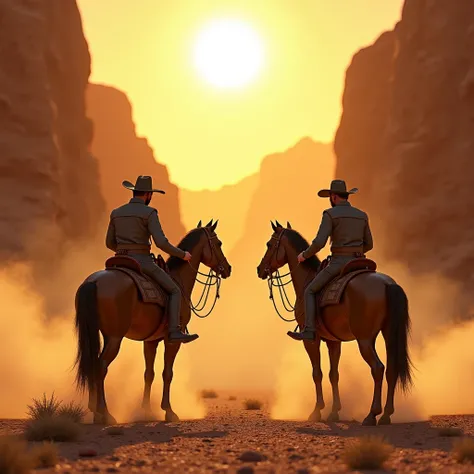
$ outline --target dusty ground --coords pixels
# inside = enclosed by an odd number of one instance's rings
[[[210,410],[205,419],[169,424],[161,422],[125,424],[123,435],[111,436],[99,427],[85,424],[81,441],[77,443],[61,443],[61,462],[56,468],[40,471],[45,474],[50,472],[73,473],[85,472],[152,473],[202,472],[279,473],[344,472],[348,470],[341,458],[344,447],[352,438],[365,434],[382,434],[393,444],[395,450],[386,466],[388,471],[407,472],[474,472],[474,466],[458,464],[451,453],[454,438],[439,436],[438,426],[448,426],[461,428],[467,436],[474,436],[474,416],[443,416],[424,423],[395,424],[388,427],[361,427],[357,422],[342,422],[334,424],[270,420],[265,407],[260,411],[248,411],[243,409],[242,398],[233,401],[222,398],[206,400]],[[0,424],[0,434],[21,432],[24,422],[20,420],[2,420]],[[90,458],[81,458],[78,453],[86,448],[96,451],[97,456]],[[240,460],[241,455],[249,450],[253,452],[249,460]]]

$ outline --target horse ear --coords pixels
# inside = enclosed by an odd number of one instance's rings
[[[215,231],[216,228],[218,224],[218,220],[212,225],[211,230],[214,231]]]
[[[273,222],[271,220],[271,224],[273,231],[276,231],[277,228]]]
[[[277,228],[281,228],[282,226],[277,220],[276,223]]]
[[[202,221],[200,220],[197,225],[197,228],[201,228],[202,226]]]
[[[205,227],[210,227],[212,225],[213,221],[213,219],[211,219],[208,224],[207,223]]]
[[[290,225],[289,221],[287,221],[287,229],[292,229],[291,224]]]

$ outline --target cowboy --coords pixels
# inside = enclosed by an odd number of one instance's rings
[[[305,325],[303,331],[299,332],[288,331],[289,336],[297,340],[314,340],[316,336],[315,321],[318,316],[319,308],[317,302],[317,296],[324,286],[336,277],[347,263],[356,258],[362,257],[374,247],[367,214],[351,205],[348,200],[349,195],[357,193],[357,187],[347,191],[346,184],[344,180],[333,180],[329,189],[323,189],[318,192],[318,197],[329,198],[332,207],[324,211],[318,233],[310,246],[298,255],[298,262],[302,263],[308,258],[312,257],[325,246],[329,237],[331,238],[331,254],[328,265],[318,273],[305,289],[304,297],[305,305]]]
[[[168,341],[188,343],[198,338],[196,334],[184,334],[180,327],[181,300],[182,296],[180,288],[170,276],[156,264],[150,252],[151,248],[151,237],[158,248],[172,256],[178,257],[187,261],[191,261],[191,254],[172,245],[165,236],[159,220],[157,210],[149,206],[154,193],[166,194],[163,190],[153,189],[151,176],[138,176],[135,185],[128,181],[123,181],[122,185],[133,192],[133,198],[126,204],[112,211],[106,238],[106,246],[117,254],[130,256],[139,262],[143,273],[152,278],[168,295]]]

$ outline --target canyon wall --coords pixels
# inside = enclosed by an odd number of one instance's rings
[[[92,153],[98,157],[101,187],[108,211],[125,203],[132,197],[130,192],[121,186],[122,180],[128,180],[134,183],[138,175],[152,175],[154,187],[165,191],[166,195],[156,194],[151,205],[157,208],[163,228],[169,240],[175,244],[182,238],[186,231],[180,217],[179,194],[178,187],[170,182],[167,168],[155,160],[153,151],[145,138],[137,136],[130,102],[124,93],[112,87],[91,83],[87,89],[87,112],[93,123],[93,139],[91,147]]]
[[[468,205],[474,169],[472,158],[474,146],[474,58],[471,53],[474,45],[474,2],[439,2],[428,0],[406,0],[401,19],[394,31],[385,34],[373,45],[357,53],[347,71],[341,123],[334,142],[337,159],[336,176],[345,178],[350,186],[360,186],[360,195],[353,200],[368,211],[377,237],[375,244],[381,249],[385,258],[401,262],[415,274],[436,272],[470,287],[474,254],[474,229]]]
[[[75,0],[15,2],[10,0],[0,0],[0,7],[0,137],[1,165],[0,182],[0,201],[2,221],[0,227],[0,250],[4,265],[16,261],[32,262],[36,272],[50,271],[51,258],[59,258],[72,244],[79,247],[95,236],[105,208],[99,187],[97,163],[88,151],[91,135],[90,123],[85,113],[85,92],[90,72],[90,57],[87,43],[84,37],[80,15]]]

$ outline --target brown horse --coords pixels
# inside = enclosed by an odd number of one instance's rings
[[[154,378],[154,364],[158,343],[163,339],[165,344],[163,379],[163,394],[161,407],[165,412],[165,421],[179,421],[178,416],[173,412],[170,402],[170,387],[173,376],[173,365],[181,344],[167,342],[167,325],[163,308],[151,303],[144,303],[141,299],[135,283],[127,274],[119,270],[107,269],[92,273],[79,288],[76,295],[76,325],[78,340],[76,364],[77,368],[76,379],[79,390],[89,388],[89,408],[94,414],[94,423],[116,423],[107,408],[104,383],[109,366],[118,354],[123,338],[144,342],[145,374],[145,385],[142,406],[145,412],[146,419],[154,419],[150,403],[151,388]],[[191,294],[197,278],[199,264],[202,263],[215,272],[216,284],[220,279],[230,277],[231,267],[221,249],[222,244],[215,233],[217,222],[213,224],[212,220],[205,227],[201,227],[201,223],[184,237],[178,246],[192,254],[190,263],[175,257],[169,258],[167,262],[171,275],[181,288],[183,297],[181,315],[182,326],[186,328],[191,316]],[[99,331],[103,335],[104,344],[101,353]]]
[[[341,342],[357,340],[361,355],[370,367],[374,383],[374,391],[372,405],[369,413],[362,425],[377,425],[376,417],[382,413],[382,387],[385,368],[378,356],[375,346],[377,336],[381,331],[385,341],[387,353],[387,368],[386,377],[388,386],[387,399],[383,414],[377,424],[391,424],[391,416],[394,412],[394,394],[398,382],[405,393],[412,386],[411,365],[408,350],[408,340],[410,325],[407,297],[402,288],[389,276],[376,272],[366,272],[355,276],[348,284],[339,304],[326,306],[321,311],[321,324],[317,324],[317,337],[315,342],[303,342],[313,368],[313,378],[316,390],[316,407],[308,419],[312,421],[321,421],[321,410],[325,407],[322,390],[322,373],[320,365],[320,345],[321,339],[327,343],[330,360],[330,369],[329,378],[331,383],[333,396],[333,405],[328,421],[338,421],[341,407],[338,384],[339,380],[338,368],[341,351]],[[315,256],[298,265],[297,255],[308,247],[308,242],[288,224],[286,229],[278,223],[272,226],[274,232],[267,246],[267,250],[257,270],[258,276],[263,279],[272,278],[273,273],[284,265],[288,263],[296,295],[295,316],[300,328],[304,326],[304,289],[318,271],[321,262]]]

